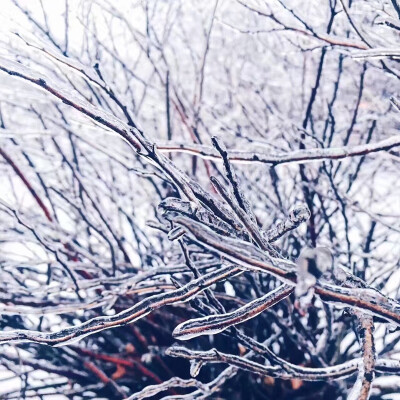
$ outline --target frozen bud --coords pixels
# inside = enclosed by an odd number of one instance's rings
[[[151,353],[146,353],[141,356],[141,361],[145,364],[150,364],[152,362],[153,356]]]
[[[315,248],[307,248],[303,249],[297,261],[297,273],[298,271],[297,285],[295,291],[296,296],[299,297],[306,295],[320,277],[326,272],[332,268],[333,260],[332,255],[329,249],[324,247],[319,247]]]
[[[302,205],[294,208],[290,211],[289,217],[291,221],[297,225],[308,220],[310,217],[310,212],[307,206],[306,205]]]
[[[319,247],[315,248],[307,248],[303,249],[298,259],[297,263],[299,271],[301,270],[305,270],[314,276],[318,279],[327,271],[332,270],[333,262],[333,257],[331,251],[326,247]]]
[[[190,363],[190,374],[193,378],[197,377],[200,372],[202,365],[203,367],[204,362],[201,360],[191,360]]]
[[[334,277],[339,283],[343,283],[346,282],[347,278],[347,274],[345,270],[343,268],[339,267],[338,267],[336,268],[335,268],[333,272],[334,272]]]

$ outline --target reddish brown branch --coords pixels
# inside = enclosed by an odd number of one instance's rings
[[[1,148],[0,149],[0,154],[12,168],[14,171],[19,177],[32,195],[35,200],[39,206],[42,210],[48,220],[52,223],[53,219],[51,215],[49,210],[43,202],[29,181],[18,166],[15,163],[7,153]]]

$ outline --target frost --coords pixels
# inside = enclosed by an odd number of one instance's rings
[[[391,396],[398,386],[381,387],[374,374],[385,374],[391,379],[400,374],[398,334],[389,332],[400,326],[398,172],[400,105],[396,84],[399,76],[397,3],[357,1],[235,1],[113,1],[80,2],[69,0],[58,2],[2,1],[2,8],[10,17],[1,17],[0,110],[0,364],[9,375],[1,376],[0,398],[40,397],[142,399],[154,396],[186,400],[216,398],[298,397],[367,398]],[[183,344],[170,347],[173,338]]]

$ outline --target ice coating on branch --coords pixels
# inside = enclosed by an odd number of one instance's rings
[[[173,334],[174,337],[180,340],[188,340],[201,335],[212,335],[220,333],[232,326],[243,323],[244,322],[255,317],[288,296],[293,292],[293,286],[284,284],[256,299],[230,312],[193,319],[184,322],[180,324],[174,329]]]
[[[0,204],[1,306],[2,318],[0,362],[21,381],[21,392],[3,394],[7,385],[2,378],[1,397],[40,396],[44,387],[61,395],[124,398],[143,387],[133,398],[141,399],[156,395],[182,399],[227,398],[236,391],[239,398],[258,398],[260,391],[282,389],[282,395],[313,398],[324,389],[332,397],[345,397],[362,365],[357,353],[344,351],[354,327],[341,321],[343,306],[400,325],[400,305],[377,291],[395,295],[397,253],[393,254],[392,229],[399,232],[394,206],[397,196],[388,172],[395,171],[400,135],[387,137],[398,129],[399,100],[387,98],[398,95],[383,76],[373,81],[369,62],[351,62],[341,53],[345,47],[368,48],[349,38],[360,32],[380,38],[381,49],[368,49],[367,59],[396,45],[369,31],[374,15],[359,19],[355,8],[336,17],[341,5],[327,1],[310,14],[299,2],[233,3],[223,8],[218,0],[196,7],[196,2],[173,2],[167,7],[145,0],[136,11],[136,2],[97,2],[84,8],[77,18],[85,33],[83,45],[73,43],[79,33],[74,16],[74,2],[65,0],[65,12],[59,9],[46,17],[47,2],[7,2],[23,11],[23,30],[32,24],[32,43],[3,39],[2,53],[30,67],[0,65],[0,69],[23,80],[3,74],[1,120],[0,177],[6,183],[0,197],[12,203],[7,208]],[[302,274],[287,257],[306,241],[304,229],[294,230],[311,216],[305,205],[286,213],[300,197],[313,207],[311,227],[320,241],[335,240],[335,254],[350,262],[334,276],[328,275],[317,255]],[[189,344],[198,352],[190,355],[192,376],[198,375],[202,362],[193,355],[220,365],[206,369],[207,382],[181,378],[181,362],[162,362],[175,325],[185,320],[174,333],[178,340],[203,335]],[[82,345],[55,351],[44,346],[14,346],[6,343],[20,340],[59,346],[88,337]],[[298,323],[291,304],[297,280],[305,293],[296,299],[309,316]],[[150,223],[154,231],[143,227],[144,217],[156,217],[152,211],[162,198],[164,218]],[[362,273],[376,290],[350,273],[352,261],[365,267]],[[237,269],[234,275],[225,271],[231,291],[222,282],[224,265]],[[388,3],[384,15],[400,13],[394,1]],[[341,48],[325,59],[321,46]],[[49,373],[37,387],[36,368]],[[295,380],[326,380],[324,384],[312,386]],[[259,226],[270,228],[270,221],[281,222],[266,235]],[[399,374],[400,366],[386,366],[385,373]],[[118,144],[117,133],[137,150]],[[235,381],[224,383],[240,369],[253,374],[240,373]],[[33,202],[19,191],[23,181]],[[23,245],[22,254],[14,254],[15,243]],[[307,79],[301,79],[298,66],[305,67]],[[297,166],[317,159],[322,168],[313,165]],[[290,380],[283,385],[264,376]],[[373,364],[361,374],[373,377]],[[262,63],[256,53],[266,55],[270,62]],[[332,382],[354,374],[347,383]],[[38,330],[15,333],[8,328]],[[180,150],[190,155],[163,155]],[[306,36],[299,43],[288,36]],[[281,248],[273,244],[286,235]],[[364,73],[369,68],[364,94]],[[3,357],[9,349],[15,358]],[[165,146],[159,146],[162,138],[169,139]],[[45,313],[44,319],[28,315]],[[135,128],[143,123],[144,133]],[[275,289],[284,281],[282,292]],[[63,271],[72,271],[70,280]]]
[[[191,360],[190,363],[190,374],[193,378],[197,377],[204,363],[203,361]]]
[[[125,325],[136,321],[146,316],[155,310],[169,304],[179,303],[188,301],[207,288],[217,282],[228,278],[235,275],[239,272],[238,268],[228,266],[208,273],[175,290],[150,296],[137,303],[131,307],[117,314],[110,316],[102,316],[91,319],[77,326],[71,326],[55,332],[48,332],[25,330],[7,330],[0,331],[0,343],[13,342],[18,343],[33,342],[50,345],[56,347],[74,343],[96,332]]]
[[[293,230],[297,228],[300,224],[306,221],[310,218],[310,211],[306,205],[303,204],[293,208],[289,213],[289,216],[282,222],[280,222],[275,226],[269,230],[264,234],[269,242],[275,241],[281,237],[288,232]]]
[[[187,215],[194,215],[198,207],[194,202],[184,201],[178,198],[173,197],[169,197],[165,199],[158,205],[158,209],[164,214],[171,212],[176,212],[181,213]]]
[[[213,213],[204,208],[200,208],[196,203],[189,201],[185,201],[181,199],[173,197],[168,197],[159,203],[158,210],[162,217],[171,222],[177,215],[182,215],[201,222],[214,229],[218,232],[226,236],[235,236],[242,237],[242,232],[237,232],[225,222],[220,219]]]
[[[184,235],[185,234],[185,230],[180,227],[174,227],[168,234],[168,236],[169,240],[173,241],[178,239]]]

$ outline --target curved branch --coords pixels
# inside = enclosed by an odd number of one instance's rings
[[[174,304],[188,301],[208,287],[218,282],[233,276],[241,272],[239,268],[230,266],[226,266],[216,271],[210,272],[180,288],[176,290],[151,296],[141,301],[132,307],[117,314],[112,316],[102,316],[94,318],[80,325],[66,328],[56,332],[49,333],[37,331],[19,330],[4,331],[0,332],[0,343],[12,343],[33,342],[55,346],[70,344],[100,331],[125,325],[136,321],[144,317],[153,311],[166,305]]]

